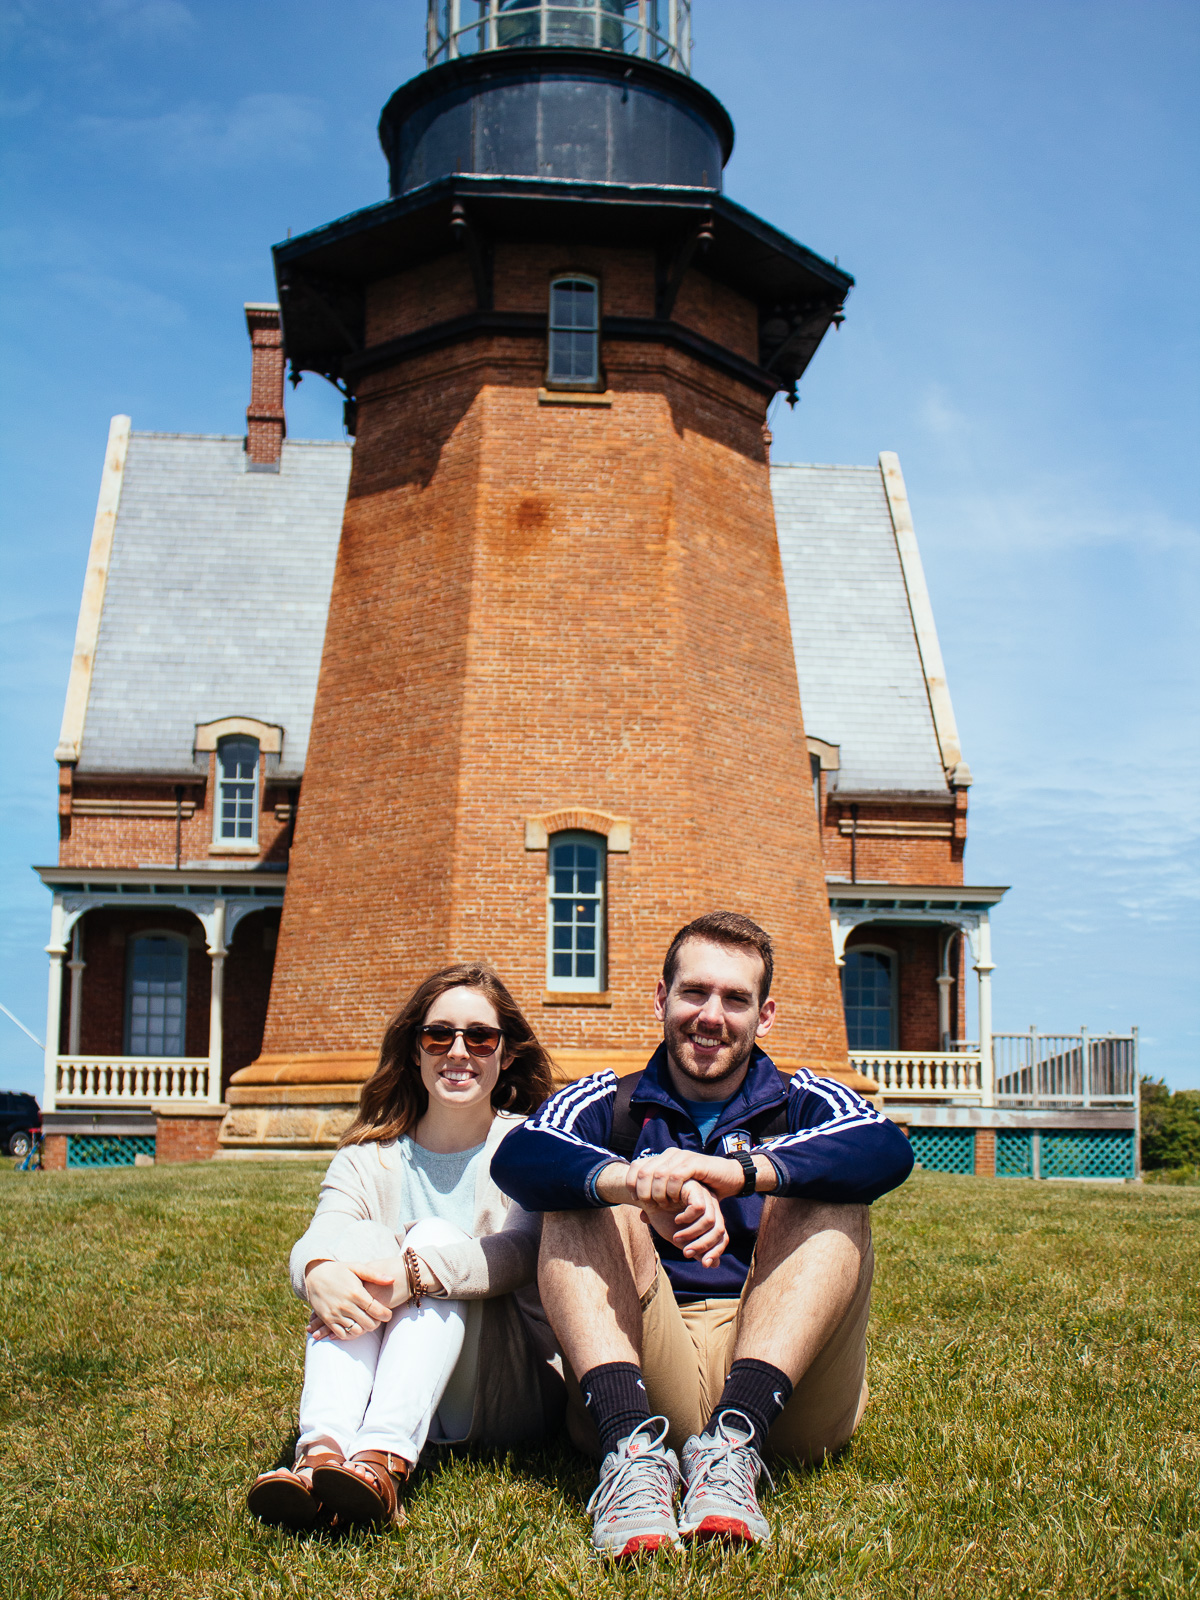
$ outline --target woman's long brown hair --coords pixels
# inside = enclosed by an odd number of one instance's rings
[[[504,1064],[491,1098],[494,1110],[527,1114],[538,1108],[553,1090],[552,1062],[499,976],[488,967],[474,963],[458,963],[436,971],[423,981],[388,1024],[382,1043],[378,1068],[362,1088],[357,1117],[338,1143],[339,1147],[374,1142],[390,1142],[410,1132],[428,1108],[428,1094],[420,1075],[418,1033],[432,1005],[445,991],[465,987],[483,993],[496,1011],[503,1034]]]

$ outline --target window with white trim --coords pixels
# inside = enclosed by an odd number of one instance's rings
[[[897,958],[893,951],[880,948],[855,946],[845,952],[842,980],[843,999],[849,1049],[854,1050],[889,1050],[897,1047]]]
[[[171,933],[144,933],[130,939],[127,950],[125,1053],[132,1056],[182,1057],[185,1053],[187,969],[188,943],[183,936]]]
[[[217,744],[217,794],[214,825],[214,842],[218,844],[252,845],[257,843],[260,748],[258,740],[241,734],[222,738]]]
[[[548,386],[572,388],[598,387],[600,379],[599,348],[599,286],[595,280],[577,276],[556,278],[550,286]]]
[[[605,962],[606,950],[605,884],[608,840],[602,835],[580,832],[552,834],[548,845],[547,989],[582,992],[603,992],[606,986]]]

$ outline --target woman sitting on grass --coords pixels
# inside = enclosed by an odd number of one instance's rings
[[[490,1178],[490,1160],[502,1137],[551,1092],[551,1062],[501,980],[484,966],[461,964],[441,969],[423,982],[387,1027],[377,1071],[362,1089],[359,1112],[326,1173],[314,1219],[291,1253],[292,1286],[311,1307],[294,1466],[259,1475],[248,1494],[249,1509],[266,1523],[310,1527],[324,1511],[348,1522],[399,1523],[399,1489],[411,1474],[427,1440],[511,1444],[541,1436],[557,1425],[562,1399],[553,1341],[533,1288],[541,1222],[502,1195]]]

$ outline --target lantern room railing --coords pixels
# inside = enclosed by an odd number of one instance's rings
[[[691,66],[691,0],[429,0],[427,58],[429,66],[479,52],[533,46],[597,48],[640,57],[689,75]]]

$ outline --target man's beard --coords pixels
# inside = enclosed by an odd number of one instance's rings
[[[741,1072],[751,1060],[757,1036],[753,1033],[741,1041],[725,1039],[728,1031],[722,1028],[722,1043],[732,1047],[732,1054],[727,1065],[720,1073],[704,1075],[693,1072],[685,1065],[681,1046],[690,1037],[679,1025],[668,1022],[665,1027],[665,1041],[668,1055],[680,1072],[697,1083],[712,1084],[721,1082]]]

